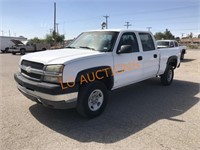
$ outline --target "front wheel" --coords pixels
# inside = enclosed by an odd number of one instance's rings
[[[5,48],[5,51],[3,52],[8,53],[9,49],[10,48]]]
[[[174,70],[172,66],[168,66],[164,74],[160,76],[162,77],[159,79],[161,79],[161,83],[164,85],[170,85],[172,83],[174,75]]]
[[[25,55],[26,51],[24,48],[22,49],[20,49],[20,53],[21,55]]]
[[[77,106],[77,110],[81,115],[89,118],[93,118],[99,116],[104,110],[106,106],[108,97],[107,89],[104,83],[103,83],[99,81],[95,81],[91,83],[87,83],[81,86],[79,92]]]

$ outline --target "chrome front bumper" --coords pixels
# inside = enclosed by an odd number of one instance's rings
[[[39,99],[42,99],[40,98],[52,101],[60,101],[64,100],[66,103],[69,102],[75,101],[77,100],[78,92],[71,93],[58,95],[52,95],[44,93],[39,92],[37,91],[33,91],[26,88],[17,83],[17,88],[22,92],[29,95]]]
[[[65,109],[72,108],[76,107],[78,92],[66,94],[60,95],[51,95],[34,91],[27,89],[26,88],[21,86],[22,85],[17,84],[17,87],[20,92],[29,99],[40,104],[45,105],[43,106],[57,109]]]

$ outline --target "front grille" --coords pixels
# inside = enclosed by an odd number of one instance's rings
[[[22,73],[29,77],[39,80],[41,79],[42,75],[37,74],[33,73],[29,73],[22,69],[21,68],[21,73]]]
[[[45,66],[41,63],[33,62],[25,60],[22,60],[21,65],[22,66],[23,66],[21,69],[22,76],[23,74],[24,76],[34,80],[41,80],[42,76],[41,74],[31,72],[27,72],[26,69],[22,68],[25,67],[29,67],[33,69],[36,69],[42,71],[44,67]]]
[[[41,63],[32,62],[30,61],[24,60],[20,63],[22,64],[20,65],[29,66],[32,68],[40,70],[43,70],[44,65]]]

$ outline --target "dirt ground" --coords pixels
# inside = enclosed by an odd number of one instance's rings
[[[200,50],[188,50],[184,60],[179,68],[175,71],[175,78],[171,86],[164,87],[160,84],[160,80],[156,78],[151,79],[120,89],[110,92],[108,105],[105,111],[100,117],[90,120],[79,116],[75,109],[65,110],[57,110],[49,109],[34,103],[26,98],[17,90],[13,76],[18,69],[19,55],[14,56],[11,54],[0,54],[0,119],[1,150],[35,150],[37,149],[46,150],[68,149],[66,150],[77,149],[94,150],[98,149],[107,150],[123,150],[138,150],[142,149],[149,150],[175,149],[182,150],[195,150],[200,149],[200,95],[199,91],[200,75]]]

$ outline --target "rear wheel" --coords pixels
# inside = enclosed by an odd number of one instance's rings
[[[27,52],[26,51],[23,47],[23,49],[20,49],[20,54],[23,55]]]
[[[16,52],[12,52],[13,55],[16,55]]]
[[[185,59],[184,58],[184,53],[182,51],[181,56],[181,60]]]
[[[164,85],[170,85],[172,83],[174,75],[174,70],[172,66],[168,66],[164,74],[160,76],[162,77],[159,79],[161,79],[161,83]]]
[[[93,118],[98,116],[103,112],[105,108],[107,103],[108,95],[106,86],[102,82],[98,81],[93,81],[95,82],[85,84],[80,87],[78,98],[77,106],[77,110],[81,115],[89,118]]]

